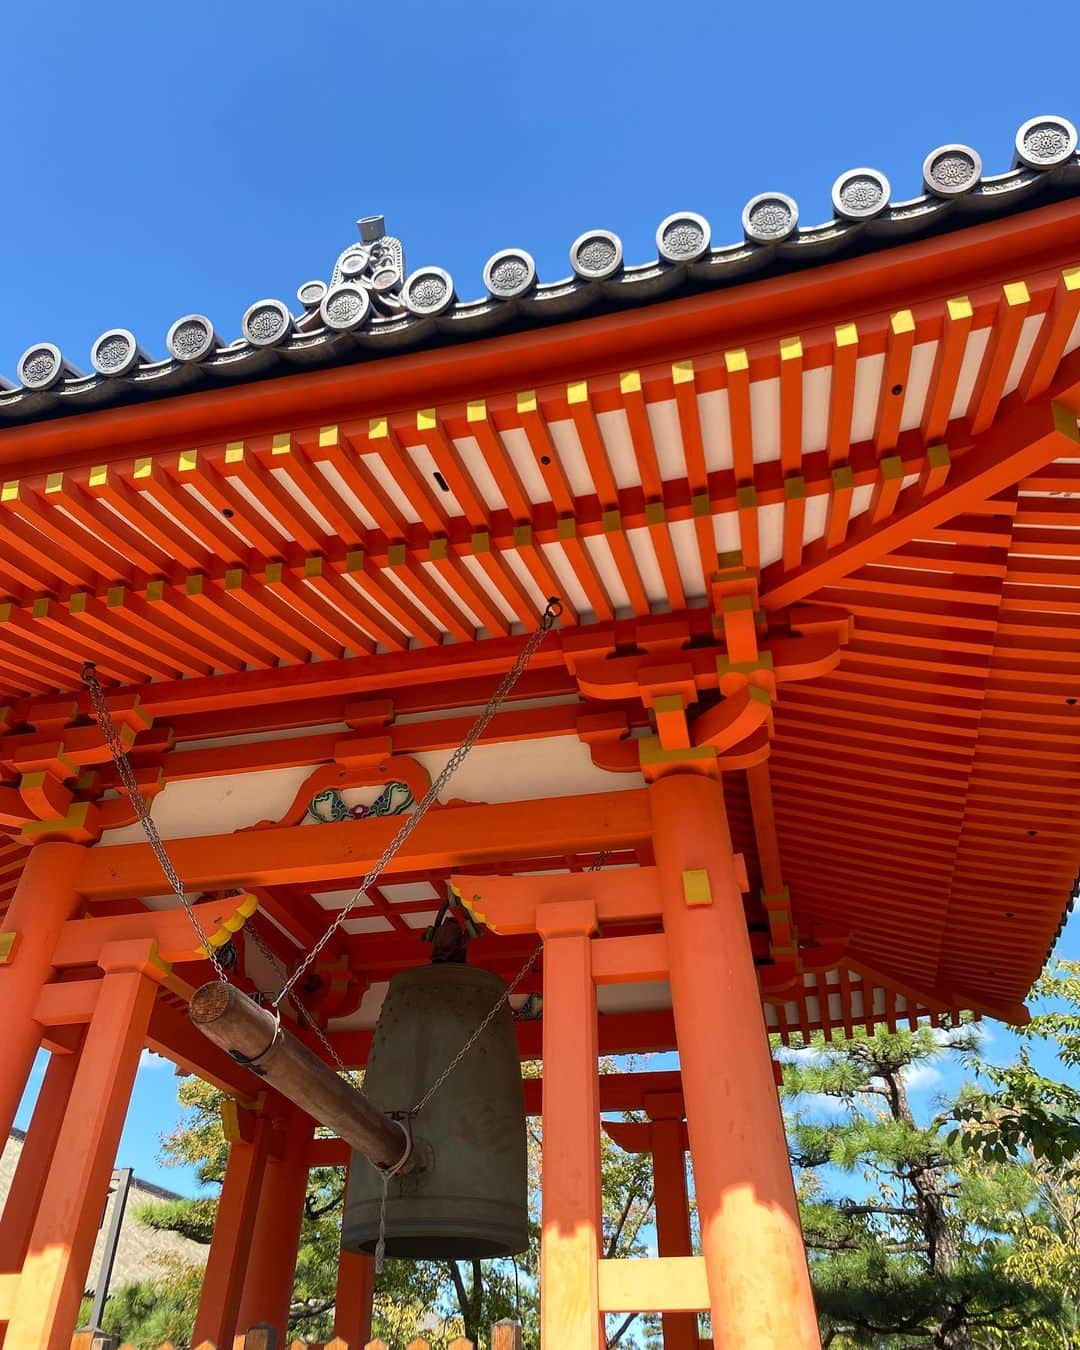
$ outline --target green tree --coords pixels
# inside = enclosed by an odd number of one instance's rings
[[[979,1045],[974,1028],[962,1028],[946,1037],[926,1027],[913,1031],[863,1033],[836,1045],[815,1036],[807,1052],[786,1066],[783,1095],[815,1291],[826,1346],[929,1347],[939,1350],[1016,1346],[1033,1323],[1059,1318],[1061,1293],[1032,1279],[1008,1259],[1013,1248],[1007,1218],[1028,1213],[1037,1201],[1033,1179],[1025,1164],[1007,1160],[990,1168],[974,1165],[975,1154],[963,1148],[949,1112],[920,1123],[912,1109],[907,1084],[912,1072],[947,1056],[971,1063]]]
[[[986,1085],[971,1086],[962,1094],[952,1110],[961,1146],[994,1177],[1015,1162],[1022,1164],[1030,1188],[1025,1202],[1002,1214],[1001,1226],[1010,1241],[1004,1264],[1006,1271],[1061,1301],[1055,1315],[1036,1320],[1016,1341],[1017,1350],[1045,1346],[1073,1350],[1080,1342],[1080,1092],[1037,1071],[1025,1049],[1016,1063],[1003,1068],[985,1067]],[[1047,968],[1032,992],[1036,1013],[1021,1033],[1030,1041],[1052,1045],[1063,1068],[1080,1068],[1080,962],[1061,962]]]

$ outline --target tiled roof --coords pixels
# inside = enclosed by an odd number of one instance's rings
[[[968,225],[1074,194],[1080,186],[1076,128],[1063,117],[1037,116],[1022,124],[1015,137],[1012,169],[984,178],[980,155],[968,146],[946,144],[930,152],[923,163],[923,195],[894,203],[888,179],[875,169],[857,168],[841,174],[832,187],[833,218],[819,225],[800,226],[798,205],[783,192],[764,192],[751,199],[742,212],[742,239],[714,247],[709,221],[694,212],[672,213],[656,228],[657,258],[627,266],[619,237],[607,229],[585,230],[570,247],[571,276],[554,282],[539,282],[533,258],[522,248],[501,249],[484,265],[484,296],[460,301],[451,274],[433,265],[406,272],[402,241],[386,234],[382,216],[360,220],[360,240],[341,252],[327,281],[306,281],[297,290],[298,311],[276,298],[257,300],[242,315],[238,339],[222,339],[206,316],[185,314],[168,329],[165,358],[153,359],[128,329],[110,329],[92,344],[90,372],[82,373],[53,343],[35,342],[19,360],[15,384],[0,378],[0,426],[383,356],[422,346],[436,346],[637,305],[823,263]]]

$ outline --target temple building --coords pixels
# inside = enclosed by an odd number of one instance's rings
[[[806,226],[784,192],[762,192],[716,234],[703,215],[680,210],[658,224],[655,259],[630,263],[610,229],[587,229],[570,246],[571,276],[546,283],[518,246],[488,259],[480,298],[462,300],[445,268],[406,263],[407,223],[367,217],[322,278],[246,309],[236,338],[200,314],[177,319],[156,356],[123,328],[97,338],[85,373],[49,341],[32,344],[0,391],[0,1133],[5,1140],[38,1050],[51,1056],[0,1223],[0,1339],[5,1350],[66,1350],[76,1322],[140,1052],[146,1047],[222,1088],[231,1150],[194,1338],[220,1348],[257,1323],[285,1330],[309,1167],[347,1165],[359,1189],[376,1175],[254,1056],[232,1057],[194,1024],[193,991],[220,976],[223,990],[279,998],[281,1037],[327,1065],[365,1066],[390,981],[429,963],[445,921],[458,923],[470,966],[512,984],[514,1055],[544,1061],[523,1108],[543,1116],[541,1319],[544,1350],[598,1350],[608,1313],[661,1312],[666,1350],[697,1350],[703,1311],[722,1350],[812,1350],[820,1344],[768,1039],[957,1020],[963,1012],[1023,1023],[1026,999],[1071,906],[1080,853],[1080,158],[1070,122],[1040,115],[1017,131],[1011,169],[988,174],[974,148],[949,143],[926,155],[920,196],[897,202],[883,173],[857,167],[835,181],[830,220]],[[658,1257],[605,1259],[600,1224],[600,1110],[643,1113],[616,1141],[654,1156]],[[354,1350],[369,1340],[374,1259],[347,1231],[340,1266],[336,1334]],[[598,1055],[677,1050],[678,1072],[598,1076]],[[419,1182],[386,1176],[390,1220]],[[174,884],[139,820],[143,800],[176,876]],[[692,1243],[683,1159],[689,1152],[700,1233]],[[398,1112],[392,1130],[423,1135],[424,1110]]]

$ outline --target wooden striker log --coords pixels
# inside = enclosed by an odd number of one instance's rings
[[[321,1124],[334,1130],[344,1141],[378,1167],[392,1167],[400,1160],[406,1141],[401,1127],[283,1027],[279,1030],[275,1016],[235,987],[216,981],[203,985],[192,995],[189,1006],[189,1019],[205,1036],[240,1062],[258,1061],[249,1067]],[[415,1171],[422,1165],[419,1149],[400,1171]]]

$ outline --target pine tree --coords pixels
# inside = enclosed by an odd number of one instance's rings
[[[919,1030],[860,1034],[845,1043],[828,1044],[820,1037],[785,1066],[783,1096],[824,1343],[828,1346],[925,1347],[942,1350],[1014,1346],[1018,1335],[1039,1318],[1057,1318],[1061,1294],[1038,1284],[1007,1262],[1010,1246],[1003,1216],[1023,1213],[1034,1202],[1031,1178],[1021,1163],[1002,1164],[992,1171],[973,1165],[973,1154],[962,1147],[947,1113],[921,1123],[913,1112],[906,1081],[914,1069],[947,1056],[970,1060],[978,1046],[976,1031],[964,1027],[946,1037],[925,1026]],[[833,1108],[822,1122],[822,1103]]]

